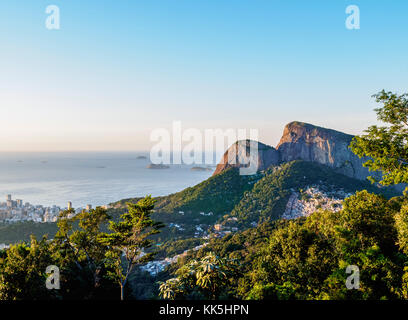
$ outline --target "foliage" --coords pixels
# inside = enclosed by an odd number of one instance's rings
[[[98,207],[89,211],[85,211],[71,218],[68,217],[73,214],[73,209],[61,212],[57,224],[59,229],[52,244],[53,244],[54,254],[59,262],[59,267],[64,271],[63,274],[68,274],[68,277],[63,276],[64,290],[69,289],[70,295],[78,294],[78,287],[87,292],[84,298],[90,299],[95,298],[95,294],[99,291],[103,277],[108,271],[105,267],[105,254],[107,247],[98,240],[102,228],[110,218],[105,209]],[[81,280],[72,282],[73,278]]]
[[[145,249],[150,248],[153,242],[148,238],[152,235],[157,234],[162,226],[162,224],[151,219],[151,215],[153,210],[155,201],[149,196],[135,204],[129,203],[128,206],[129,210],[121,215],[121,220],[117,222],[110,221],[109,229],[113,232],[101,234],[98,239],[102,243],[108,247],[105,253],[105,264],[109,270],[108,275],[121,286],[121,299],[124,300],[124,289],[127,283],[129,277],[135,265],[139,264],[143,264],[153,259],[154,252],[145,253]]]
[[[58,230],[56,223],[38,223],[31,221],[23,221],[25,222],[5,223],[0,223],[0,243],[10,244],[17,243],[22,241],[26,242],[30,242],[31,236],[34,235],[37,239],[41,239],[44,235],[48,235],[49,238],[53,238]]]
[[[11,245],[8,250],[0,251],[0,300],[37,300],[52,299],[56,298],[55,292],[46,289],[45,283],[46,277],[46,269],[48,265],[54,265],[54,260],[50,251],[50,245],[46,237],[39,241],[32,237],[30,244],[19,244]]]
[[[181,297],[202,297],[208,299],[219,299],[222,293],[224,293],[226,285],[230,283],[230,279],[237,274],[235,265],[233,261],[218,257],[218,256],[211,252],[201,259],[199,260],[194,260],[180,268],[177,272],[177,277],[169,279],[165,282],[160,284],[160,296],[166,299],[175,299]]]
[[[153,256],[152,252],[145,255],[140,254],[144,248],[148,248],[152,244],[148,237],[158,232],[161,225],[149,218],[155,201],[150,197],[146,197],[140,203],[129,206],[129,211],[122,214],[120,221],[116,222],[112,221],[106,210],[100,207],[93,210],[83,212],[74,216],[73,210],[68,210],[61,212],[57,223],[58,229],[54,239],[49,240],[45,237],[39,242],[33,236],[30,245],[23,243],[12,245],[7,249],[0,251],[0,300],[74,299],[114,299],[111,289],[118,288],[118,275],[124,275],[120,279],[122,299],[125,292],[126,281],[136,262],[143,263]],[[46,267],[54,264],[59,268],[61,277],[61,290],[47,290],[45,285],[46,275]],[[103,232],[109,220],[112,233]],[[126,253],[124,261],[121,258],[122,251]]]
[[[260,178],[260,175],[246,176],[239,175],[239,170],[231,168],[202,182],[195,186],[187,188],[180,192],[164,197],[158,197],[155,210],[159,212],[174,213],[172,212],[185,211],[186,213],[203,212],[212,212],[216,214],[224,214],[232,210],[235,204],[239,202],[244,192],[252,187],[252,184]],[[133,199],[128,199],[127,202],[134,202]]]
[[[401,197],[387,199],[382,196],[362,191],[344,200],[344,209],[338,212],[319,210],[308,217],[289,221],[276,221],[272,223],[265,223],[257,227],[220,239],[214,239],[204,248],[190,256],[187,261],[179,262],[175,272],[168,276],[174,280],[162,284],[162,293],[167,292],[169,298],[200,298],[199,291],[189,282],[177,275],[189,274],[184,265],[194,264],[211,251],[221,258],[239,261],[236,271],[239,276],[220,286],[227,297],[237,299],[398,299],[406,299],[408,290],[407,256],[405,246],[408,240],[406,230],[406,210],[408,199]],[[358,266],[360,273],[360,290],[348,290],[345,284],[347,277],[346,268],[350,265]],[[184,295],[185,292],[196,292],[196,296]]]
[[[182,253],[185,251],[203,244],[205,240],[198,238],[191,238],[187,239],[175,240],[170,240],[160,246],[156,249],[156,253],[155,258],[158,259],[163,259],[167,257],[171,257]]]
[[[397,95],[397,94],[390,92],[382,91],[374,96],[377,102],[384,105],[376,110],[378,120],[386,124],[386,126],[378,126],[374,125],[365,130],[365,134],[354,138],[351,144],[351,150],[360,157],[371,157],[363,164],[371,171],[381,171],[382,175],[381,179],[371,178],[372,182],[377,181],[384,185],[404,183],[408,183],[408,94]]]
[[[401,209],[395,216],[396,223],[396,227],[398,234],[398,243],[402,250],[403,250],[404,254],[408,254],[408,204],[404,204]]]
[[[338,173],[326,166],[311,162],[298,160],[286,163],[278,167],[273,167],[269,168],[264,177],[257,182],[250,192],[246,192],[241,200],[235,207],[228,217],[234,216],[238,218],[241,225],[248,227],[251,222],[262,222],[271,219],[279,219],[285,210],[289,197],[294,190],[298,190],[314,184],[316,184],[334,189],[342,189],[346,192],[354,193],[356,191],[366,189],[377,193],[394,194],[389,190],[383,190],[371,185],[367,182],[354,179]]]

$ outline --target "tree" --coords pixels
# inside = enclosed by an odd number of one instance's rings
[[[405,203],[402,207],[400,211],[395,215],[396,227],[398,234],[398,242],[399,246],[404,253],[404,254],[408,254],[408,203]]]
[[[181,282],[179,278],[173,278],[169,279],[165,282],[160,282],[159,293],[159,294],[163,299],[170,300],[175,300],[177,296],[182,294],[184,290],[182,289],[183,284]]]
[[[407,199],[403,197],[396,197],[388,200],[382,196],[362,191],[344,199],[342,211],[336,212],[318,210],[306,218],[293,220],[278,226],[270,235],[269,240],[255,257],[245,276],[249,281],[249,285],[242,286],[240,296],[249,299],[388,299],[406,298],[408,294],[408,274],[406,250],[408,241]],[[347,266],[357,265],[360,272],[360,290],[349,290],[345,284],[348,277]]]
[[[149,195],[136,204],[128,203],[128,212],[122,214],[119,222],[110,221],[109,228],[112,232],[99,235],[99,241],[107,246],[108,248],[105,254],[106,262],[105,264],[109,271],[109,276],[120,285],[121,291],[121,300],[124,300],[124,290],[128,280],[129,276],[136,265],[144,264],[153,259],[154,252],[146,252],[147,249],[151,247],[152,243],[151,236],[160,232],[159,229],[164,226],[159,222],[155,222],[151,217],[155,202]]]
[[[193,260],[176,271],[177,278],[172,278],[163,283],[160,283],[160,296],[164,299],[175,299],[179,297],[194,297],[210,299],[219,299],[222,293],[224,293],[233,276],[237,276],[237,268],[234,261],[219,257],[212,252],[209,252],[206,256],[199,260]]]
[[[408,254],[408,203],[404,203],[401,209],[395,216],[395,223],[398,234],[398,244],[401,250],[405,255],[406,258]],[[404,266],[404,274],[402,277],[402,282],[401,295],[404,299],[408,299],[408,266]]]
[[[105,272],[105,253],[108,247],[99,241],[101,229],[107,222],[110,218],[105,208],[98,207],[89,211],[84,211],[71,218],[68,217],[74,213],[72,209],[61,212],[60,217],[57,223],[59,228],[54,241],[54,253],[59,265],[63,272],[64,289],[70,288],[69,291],[75,295],[82,289],[84,297],[93,298],[96,292],[100,287],[100,283]]]
[[[372,182],[377,181],[384,185],[404,183],[408,183],[408,94],[397,95],[391,92],[385,92],[384,90],[374,96],[377,102],[384,105],[376,110],[378,120],[386,124],[386,126],[378,126],[374,125],[365,130],[366,135],[356,136],[352,141],[350,147],[352,151],[360,157],[371,157],[363,164],[371,171],[382,171],[382,178],[377,178],[369,177]]]
[[[335,228],[335,234],[336,250],[339,254],[338,267],[325,283],[326,287],[324,294],[326,298],[335,299],[394,299],[398,297],[398,290],[401,286],[402,268],[403,262],[398,254],[399,247],[395,245],[397,241],[397,233],[395,227],[394,215],[399,209],[394,200],[387,200],[381,196],[362,191],[346,199],[343,204],[343,209],[340,213],[338,222]],[[348,265],[358,265],[360,272],[360,290],[347,290],[343,284],[348,276],[345,272]]]
[[[333,230],[326,230],[324,220],[332,213],[319,210],[305,220],[297,220],[291,221],[273,231],[269,240],[261,250],[260,255],[255,259],[253,269],[249,273],[253,288],[248,294],[244,294],[244,298],[251,299],[261,298],[266,299],[312,299],[317,297],[325,280],[336,266],[337,254],[331,235]]]
[[[32,236],[30,245],[21,243],[12,245],[6,250],[0,251],[0,300],[38,300],[58,298],[57,294],[55,290],[47,290],[45,282],[47,277],[46,272],[46,267],[55,263],[52,257],[49,242],[45,236],[40,242]]]

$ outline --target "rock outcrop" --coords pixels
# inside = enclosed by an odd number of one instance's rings
[[[370,175],[374,175],[378,177],[378,173],[369,172],[367,168],[363,167],[363,163],[368,159],[357,157],[349,148],[353,135],[346,134],[335,130],[320,127],[310,124],[296,121],[290,123],[285,126],[283,134],[276,149],[259,142],[248,140],[238,141],[226,151],[221,162],[217,165],[214,175],[215,175],[231,167],[235,167],[239,168],[244,166],[244,160],[249,154],[249,147],[251,143],[258,143],[258,171],[264,170],[270,166],[294,160],[302,160],[316,162],[331,167],[337,172],[356,179],[364,180]],[[231,155],[236,154],[236,161],[232,163],[228,160]]]
[[[326,165],[332,168],[337,172],[356,179],[365,180],[367,176],[372,175],[367,168],[363,167],[363,163],[368,159],[361,159],[352,152],[349,148],[350,143],[354,136],[337,131],[316,126],[301,122],[291,122],[285,126],[283,135],[277,147],[282,161],[286,162],[298,159],[315,162]]]
[[[264,144],[260,142],[249,140],[242,140],[238,141],[228,148],[213,174],[213,176],[229,168],[233,167],[238,168],[247,167],[249,162],[256,160],[256,154],[251,153],[251,145],[253,148],[252,150],[257,150],[257,165],[258,171],[266,170],[269,166],[278,164],[280,161],[279,152],[274,148],[270,146]]]
[[[146,168],[151,169],[169,169],[170,167],[170,166],[162,164],[152,164],[154,163],[147,165]]]

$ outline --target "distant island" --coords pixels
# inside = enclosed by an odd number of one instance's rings
[[[150,164],[145,168],[152,169],[169,169],[170,167],[170,166],[162,164]]]
[[[213,169],[208,167],[193,167],[189,170],[194,171],[213,171]]]

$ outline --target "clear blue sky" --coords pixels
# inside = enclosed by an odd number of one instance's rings
[[[1,107],[0,150],[50,151],[55,150],[123,150],[148,149],[150,130],[160,127],[170,127],[173,120],[181,120],[184,128],[258,128],[262,142],[274,145],[278,142],[284,125],[294,119],[357,134],[375,121],[373,94],[384,88],[402,93],[408,91],[408,2],[404,0],[329,1],[215,0],[1,0],[0,5],[0,103]],[[361,29],[352,31],[345,28],[345,8],[351,4],[359,5],[361,13]],[[51,4],[60,6],[61,30],[45,29],[45,8]]]

